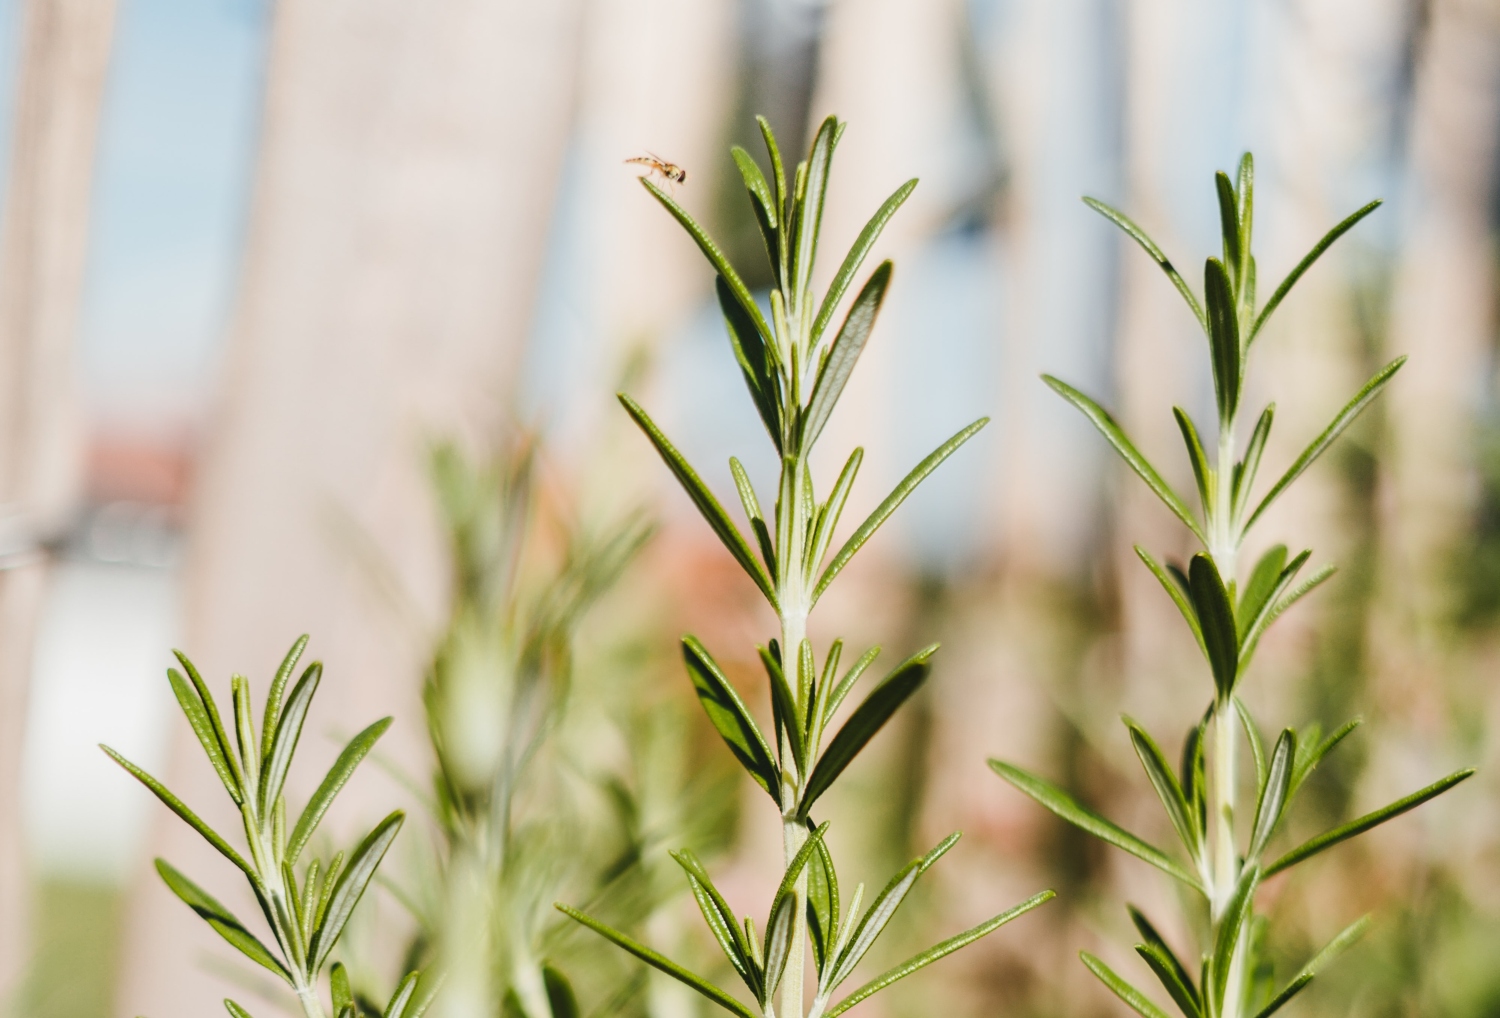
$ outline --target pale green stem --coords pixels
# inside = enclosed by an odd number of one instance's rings
[[[315,986],[297,986],[296,993],[305,1018],[326,1018],[316,991]]]
[[[1235,789],[1235,712],[1230,702],[1225,698],[1217,704],[1213,717],[1213,758],[1211,800],[1214,824],[1212,908],[1212,918],[1216,922],[1222,917],[1225,906],[1233,894],[1239,878],[1238,858],[1234,835]]]

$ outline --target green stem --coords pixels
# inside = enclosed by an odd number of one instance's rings
[[[326,1016],[314,986],[306,985],[299,985],[296,989],[296,994],[305,1018],[326,1018]]]

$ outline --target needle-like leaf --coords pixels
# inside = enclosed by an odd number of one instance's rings
[[[800,447],[804,454],[812,448],[831,415],[873,328],[891,278],[893,263],[888,260],[881,263],[856,297],[818,373],[804,421]]]
[[[1083,412],[1130,467],[1177,517],[1202,541],[1206,541],[1201,527],[1187,505],[1138,450],[1111,415],[1092,399],[1066,383],[1049,375],[1042,375],[1043,381],[1066,400]]]
[[[392,723],[392,717],[386,717],[372,724],[351,739],[318,786],[299,818],[288,840],[286,857],[289,862],[295,862],[334,799],[357,767]]]
[[[994,771],[1014,786],[1063,819],[1085,831],[1147,862],[1202,893],[1203,888],[1198,878],[1175,859],[1086,807],[1063,789],[1027,771],[1002,761],[991,759],[988,763]]]
[[[1097,957],[1085,951],[1080,953],[1081,960],[1100,981],[1143,1018],[1169,1018],[1166,1012],[1153,1003],[1136,988],[1119,976]]]
[[[162,879],[174,893],[228,942],[246,956],[292,984],[293,978],[288,968],[231,913],[215,899],[163,859],[157,858],[154,865]]]
[[[1206,329],[1207,323],[1202,307],[1187,283],[1164,253],[1145,232],[1123,213],[1094,198],[1083,197],[1084,203],[1114,223],[1137,243],[1163,270],[1187,303],[1201,326]]]
[[[1251,331],[1252,341],[1290,290],[1301,277],[1334,242],[1361,220],[1383,204],[1382,200],[1375,200],[1357,210],[1328,231],[1302,260],[1283,280],[1259,314]]]
[[[260,778],[258,806],[262,815],[268,815],[282,791],[309,706],[316,692],[322,673],[321,663],[315,662],[304,673],[287,701],[275,730]]]
[[[1352,923],[1337,935],[1312,959],[1306,964],[1283,990],[1256,1014],[1255,1018],[1269,1018],[1311,982],[1315,975],[1366,933],[1373,923],[1368,915]]]
[[[742,766],[773,799],[779,803],[779,772],[766,741],[735,690],[706,649],[696,638],[690,636],[683,639],[684,657],[695,691],[711,722]]]
[[[325,908],[309,945],[309,957],[314,971],[320,969],[338,939],[404,821],[404,813],[396,811],[389,815],[369,833],[352,854],[333,886]]]
[[[880,207],[860,233],[837,272],[820,306],[812,326],[810,342],[816,344],[831,321],[839,303],[851,282],[889,220],[914,190],[918,182],[914,177],[895,191]]]
[[[271,755],[271,744],[281,713],[285,688],[309,640],[309,635],[303,634],[294,642],[275,673],[269,689],[262,719],[262,738],[261,755],[264,760]]]
[[[156,779],[107,745],[100,744],[100,748],[117,763],[149,789],[164,804],[187,823],[215,848],[254,881],[258,880],[255,869],[213,829]]]
[[[1288,800],[1296,750],[1296,734],[1288,728],[1279,737],[1270,761],[1266,779],[1262,783],[1254,820],[1248,857],[1253,860],[1258,859],[1279,823]]]
[[[1191,560],[1189,570],[1190,591],[1196,614],[1203,633],[1203,643],[1219,695],[1224,700],[1230,695],[1238,678],[1239,648],[1233,610],[1226,587],[1213,562],[1206,554],[1198,553]]]
[[[1194,815],[1178,781],[1164,755],[1153,739],[1136,721],[1127,716],[1122,718],[1130,733],[1131,740],[1137,755],[1167,813],[1172,824],[1190,858],[1199,859],[1203,833],[1197,828]]]

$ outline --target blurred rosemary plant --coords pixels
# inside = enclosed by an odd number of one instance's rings
[[[1233,182],[1224,172],[1216,175],[1223,257],[1207,259],[1202,302],[1158,246],[1127,216],[1093,199],[1084,200],[1134,239],[1168,275],[1207,335],[1217,411],[1216,455],[1212,460],[1189,414],[1174,408],[1198,490],[1202,516],[1195,514],[1099,404],[1060,380],[1044,375],[1047,384],[1087,416],[1131,468],[1182,522],[1202,547],[1185,569],[1160,562],[1143,547],[1134,549],[1175,604],[1207,661],[1215,692],[1202,720],[1187,733],[1177,773],[1157,743],[1135,720],[1124,718],[1133,747],[1178,836],[1186,859],[1150,844],[1089,809],[1058,786],[1009,763],[990,761],[1001,777],[1077,827],[1159,868],[1197,894],[1188,924],[1203,932],[1201,962],[1190,967],[1171,949],[1153,924],[1132,905],[1129,913],[1143,941],[1136,950],[1183,1014],[1191,1018],[1268,1018],[1308,985],[1320,968],[1366,930],[1368,916],[1347,927],[1279,988],[1266,949],[1266,919],[1254,913],[1255,894],[1261,882],[1429,800],[1473,774],[1464,769],[1369,814],[1336,827],[1280,854],[1267,853],[1297,792],[1320,761],[1358,727],[1357,719],[1324,736],[1319,726],[1283,730],[1269,750],[1236,690],[1265,631],[1280,615],[1333,574],[1327,565],[1299,578],[1312,552],[1290,556],[1284,544],[1265,552],[1239,583],[1239,552],[1250,528],[1376,397],[1405,361],[1399,357],[1376,374],[1257,501],[1251,497],[1275,413],[1271,404],[1259,414],[1241,453],[1236,441],[1247,363],[1257,334],[1294,285],[1330,245],[1381,204],[1373,201],[1332,228],[1282,281],[1262,308],[1256,305],[1256,262],[1252,254],[1253,162],[1247,153]],[[1087,951],[1084,964],[1132,1009],[1147,1018],[1165,1018],[1165,1011]],[[1236,755],[1241,730],[1254,765],[1254,797],[1242,801]]]
[[[892,263],[881,263],[854,297],[838,331],[828,328],[855,276],[886,224],[917,184],[909,180],[882,205],[858,237],[820,300],[811,283],[832,156],[844,126],[831,116],[819,128],[808,159],[796,167],[789,186],[775,138],[764,118],[760,122],[772,170],[769,180],[747,151],[732,150],[762,232],[774,276],[768,318],[714,241],[678,203],[646,178],[641,183],[691,235],[716,272],[716,291],[733,350],[751,397],[780,461],[779,482],[768,516],[738,458],[728,463],[755,543],[750,543],[697,473],[636,402],[622,393],[620,399],[723,544],[779,617],[780,633],[758,651],[769,681],[774,737],[769,742],[705,645],[688,635],[682,645],[689,676],[709,719],[743,768],[773,800],[781,829],[783,875],[759,937],[753,918],[738,919],[690,850],[674,853],[714,937],[755,1001],[752,1006],[581,910],[560,903],[557,908],[740,1018],[818,1018],[840,1014],[878,991],[992,931],[1053,896],[1041,894],[882,973],[835,1002],[833,996],[868,952],[920,876],[955,843],[957,833],[899,871],[862,912],[862,884],[842,909],[838,879],[822,826],[810,819],[815,804],[888,720],[926,682],[936,646],[926,648],[891,670],[823,745],[835,713],[879,653],[872,648],[841,673],[842,641],[829,645],[821,663],[807,635],[808,615],[839,573],[921,481],[987,423],[984,419],[963,428],[915,467],[829,558],[834,536],[864,453],[856,448],[821,502],[815,492],[808,460],[869,336],[891,279]],[[815,967],[810,981],[804,970],[809,947]]]
[[[326,863],[313,856],[297,879],[297,863],[337,794],[392,721],[388,716],[368,726],[347,744],[289,831],[284,786],[307,714],[323,673],[320,661],[308,665],[288,694],[287,687],[309,638],[304,635],[296,641],[275,673],[256,734],[248,680],[238,674],[231,679],[233,735],[226,728],[208,686],[190,660],[182,652],[174,652],[186,675],[171,668],[167,675],[177,701],[241,817],[248,859],[157,780],[107,746],[100,747],[245,874],[272,935],[275,951],[211,895],[161,858],[154,865],[169,888],[237,950],[290,985],[305,1018],[325,1018],[317,984],[334,948],[405,818],[399,810],[384,818],[350,853],[338,852]],[[418,974],[412,971],[401,982],[383,1013],[384,1018],[419,1018],[432,998],[416,998]],[[334,962],[329,975],[334,1018],[359,1018],[342,964]],[[233,1018],[249,1018],[244,1009],[232,1000],[224,1001]]]
[[[449,539],[453,578],[452,609],[425,684],[424,700],[435,759],[435,815],[442,841],[434,898],[417,910],[424,941],[435,944],[447,984],[437,1008],[444,1016],[574,1018],[579,1012],[563,960],[578,968],[599,969],[598,959],[562,947],[558,917],[546,906],[559,893],[619,888],[634,873],[644,835],[630,825],[636,797],[616,774],[589,783],[613,809],[613,826],[588,809],[570,809],[570,786],[590,762],[569,753],[564,725],[576,720],[568,708],[573,679],[573,638],[582,616],[615,581],[649,536],[651,527],[634,517],[595,540],[563,524],[560,536],[539,533],[536,446],[520,439],[488,462],[474,462],[446,443],[433,450],[430,474]],[[651,896],[637,889],[627,915],[633,922],[649,909]]]

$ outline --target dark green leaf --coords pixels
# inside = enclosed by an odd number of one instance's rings
[[[697,474],[638,404],[622,392],[618,397],[624,407],[653,443],[659,454],[726,548],[760,589],[774,609],[779,603],[771,580],[726,512]]]
[[[784,397],[775,346],[765,341],[758,331],[758,327],[740,304],[723,277],[719,275],[715,282],[715,288],[735,358],[740,367],[748,391],[766,430],[778,452],[782,452],[783,436],[782,422]]]
[[[743,1018],[761,1018],[732,996],[717,987],[622,933],[574,908],[561,903],[555,903],[554,907],[566,915],[614,943],[648,964],[685,984],[726,1010]]]
[[[252,867],[216,832],[150,774],[135,765],[107,745],[100,744],[101,749],[157,796],[159,800],[197,831],[206,840],[254,881],[258,879]]]
[[[1199,434],[1191,419],[1181,407],[1174,407],[1173,412],[1187,448],[1205,520],[1214,513],[1214,472],[1210,466]]]
[[[294,863],[330,806],[357,767],[392,723],[392,717],[386,717],[375,722],[356,735],[345,747],[316,790],[301,814],[289,838],[286,853],[286,860]]]
[[[1138,857],[1195,889],[1203,890],[1198,878],[1175,859],[1086,807],[1061,788],[1020,768],[1002,761],[991,759],[988,764],[1005,780],[1063,819],[1085,831]]]
[[[774,904],[768,920],[762,952],[765,976],[764,990],[760,999],[763,1006],[770,1000],[779,985],[790,952],[794,922],[797,909],[797,896],[793,894],[778,897]]]
[[[322,673],[322,663],[314,662],[304,673],[287,701],[285,710],[280,715],[260,777],[259,809],[262,816],[268,816],[281,793],[311,701],[316,692]]]
[[[883,989],[928,965],[978,940],[1014,919],[1054,898],[1055,893],[1049,890],[1039,893],[1026,901],[968,930],[938,944],[882,974],[860,987],[826,1012],[829,1018],[833,1018]]]
[[[1136,545],[1134,549],[1137,555],[1150,570],[1173,601],[1187,623],[1205,657],[1208,653],[1201,626],[1189,597],[1188,590],[1180,583],[1147,551],[1141,545]]]
[[[1316,725],[1304,732],[1298,743],[1298,754],[1289,794],[1293,795],[1321,760],[1329,752],[1362,724],[1361,719],[1354,719],[1347,722],[1325,739],[1319,740],[1320,730]]]
[[[1121,212],[1096,199],[1084,197],[1084,203],[1113,222],[1129,236],[1136,241],[1167,275],[1189,306],[1200,325],[1206,330],[1207,322],[1202,308],[1186,281],[1178,272],[1164,253],[1141,228]]]
[[[1207,542],[1200,525],[1187,505],[1137,449],[1110,414],[1089,397],[1053,376],[1043,375],[1043,381],[1066,400],[1082,411],[1131,468],[1200,541]]]
[[[1279,737],[1272,755],[1268,771],[1259,795],[1248,856],[1252,860],[1258,859],[1275,830],[1287,804],[1296,753],[1296,735],[1288,728]]]
[[[1283,565],[1270,584],[1270,589],[1262,596],[1259,590],[1247,590],[1247,598],[1241,602],[1248,615],[1247,624],[1239,629],[1241,669],[1248,665],[1260,637],[1268,626],[1280,612],[1278,605],[1311,554],[1311,550],[1305,550]],[[1264,581],[1261,576],[1252,573],[1251,588]],[[1258,603],[1254,605],[1247,604],[1252,593]],[[1273,548],[1270,556],[1277,550]],[[1268,566],[1276,563],[1274,559]],[[1248,610],[1253,607],[1253,614]]]
[[[830,323],[839,303],[856,273],[891,217],[917,186],[918,182],[914,177],[895,191],[881,206],[860,233],[836,274],[819,308],[811,329],[810,342],[816,344]]]
[[[1225,267],[1219,260],[1211,258],[1205,264],[1205,294],[1216,401],[1221,423],[1233,421],[1237,412],[1241,383],[1241,353],[1237,307],[1232,285]]]
[[[807,764],[803,720],[780,663],[763,647],[757,647],[768,675],[777,730],[787,741],[782,745],[790,747],[799,777],[807,773]]]
[[[731,147],[731,154],[739,170],[747,190],[751,198],[755,216],[761,232],[776,286],[780,286],[784,283],[780,276],[780,242],[779,229],[780,223],[775,196],[755,160],[741,147],[736,145]]]
[[[800,449],[805,454],[812,448],[831,415],[873,328],[891,278],[893,263],[888,260],[880,264],[856,297],[818,372],[804,422]]]
[[[880,654],[882,648],[875,646],[866,651],[845,674],[830,696],[821,722],[826,725],[831,719],[858,680]]]
[[[938,647],[932,644],[898,666],[869,694],[840,729],[818,761],[807,781],[799,807],[799,816],[806,817],[812,806],[896,711],[926,680],[930,671],[930,658]]]
[[[228,942],[246,956],[279,976],[290,984],[294,981],[288,968],[231,913],[215,899],[164,860],[159,858],[155,862],[156,869],[163,880],[174,893]]]
[[[1267,877],[1289,868],[1334,845],[1363,833],[1418,806],[1455,786],[1476,773],[1470,768],[1454,773],[1389,805],[1329,831],[1312,839],[1278,859],[1264,871]]]
[[[173,649],[173,653],[187,674],[204,709],[224,759],[234,779],[234,786],[230,793],[238,805],[242,804],[249,795],[241,765],[210,691],[197,669],[182,651]],[[241,793],[236,795],[236,789]]]
[[[1193,604],[1202,629],[1205,649],[1220,697],[1227,698],[1232,691],[1238,676],[1239,649],[1233,610],[1228,593],[1215,565],[1206,554],[1198,553],[1193,556],[1188,571]]]
[[[989,418],[981,418],[958,432],[922,461],[909,473],[848,539],[822,574],[810,600],[814,604],[837,575],[893,512],[930,473],[989,422]]]
[[[734,969],[757,999],[762,999],[762,973],[747,942],[743,939],[734,912],[717,889],[699,860],[689,849],[670,853],[687,874],[694,897],[711,932]]]
[[[696,638],[689,636],[683,640],[684,658],[696,692],[710,720],[739,762],[779,805],[779,772],[764,738],[737,693],[704,647]]]
[[[822,217],[828,176],[838,123],[835,117],[830,116],[825,119],[819,129],[813,143],[805,174],[799,185],[800,198],[793,219],[793,252],[792,271],[793,289],[798,301],[810,298],[810,282]]]
[[[1242,157],[1239,167],[1236,191],[1238,201],[1237,216],[1239,231],[1239,251],[1241,260],[1249,274],[1249,279],[1245,279],[1245,272],[1241,273],[1240,283],[1242,291],[1246,288],[1247,282],[1252,289],[1250,294],[1242,296],[1244,305],[1253,308],[1253,282],[1254,260],[1251,254],[1253,227],[1253,158],[1247,151]]]
[[[341,1012],[346,1008],[353,1008],[355,1003],[347,971],[341,962],[335,962],[330,970],[330,989],[333,1008],[336,1014]]]
[[[1130,733],[1131,740],[1137,755],[1167,813],[1170,820],[1190,858],[1197,860],[1200,855],[1202,832],[1198,830],[1195,817],[1178,781],[1164,755],[1153,739],[1136,721],[1127,716],[1122,718]]]
[[[1145,942],[1137,951],[1141,953],[1145,949],[1150,953],[1142,955],[1186,1015],[1195,1018],[1201,1014],[1201,998],[1190,974],[1154,926],[1134,905],[1127,905],[1128,910],[1135,926]]]
[[[309,945],[310,966],[314,972],[320,969],[342,932],[404,820],[404,814],[399,810],[391,813],[371,831],[354,851],[335,882]]]
[[[782,879],[773,898],[773,909],[780,900],[789,896],[794,892],[796,884],[803,870],[823,843],[823,839],[829,826],[829,822],[825,822],[812,830],[796,854],[786,868]]]
[[[1303,452],[1260,502],[1245,524],[1243,529],[1247,532],[1282,492],[1313,463],[1374,399],[1407,360],[1403,355],[1385,366],[1350,400],[1329,425]]]
[[[1260,313],[1251,331],[1251,341],[1298,280],[1335,241],[1383,203],[1376,199],[1347,217],[1328,232],[1284,279]]]
[[[717,274],[724,278],[736,301],[755,327],[763,342],[769,345],[773,342],[771,332],[747,287],[721,250],[703,228],[672,198],[649,179],[641,177],[642,184],[669,212],[686,230],[707,258]]]
[[[1267,1006],[1257,1013],[1255,1018],[1269,1018],[1307,985],[1319,971],[1366,933],[1372,924],[1368,914],[1344,929],[1312,959],[1304,966],[1283,991],[1270,1001]]]
[[[1235,614],[1237,632],[1248,633],[1253,622],[1270,601],[1286,565],[1287,547],[1279,543],[1266,551],[1258,561],[1239,596]]]
[[[284,691],[309,640],[309,635],[303,634],[293,644],[276,671],[268,693],[262,720],[262,738],[261,755],[263,759],[269,758],[273,736],[281,714]]]
[[[864,451],[862,447],[856,447],[841,471],[830,494],[819,515],[812,539],[809,543],[809,555],[805,564],[807,576],[814,573],[826,554],[862,461]]]
[[[1215,178],[1220,216],[1221,237],[1223,241],[1224,257],[1224,265],[1232,268],[1237,277],[1242,260],[1240,243],[1241,233],[1238,218],[1238,199],[1231,181],[1225,173],[1217,172]]]
[[[817,839],[817,858],[809,864],[808,901],[809,932],[817,969],[821,973],[836,942],[839,929],[840,906],[837,876],[831,855],[824,840]]]
[[[788,198],[783,161],[769,121],[763,116],[756,117],[772,166],[772,181],[775,186],[775,195],[777,206],[784,221],[786,215],[786,209]]]
[[[572,986],[564,974],[553,966],[544,965],[542,972],[544,985],[552,1018],[580,1018],[581,1013]]]
[[[1169,1018],[1165,1011],[1159,1008],[1134,987],[1119,976],[1099,959],[1088,952],[1080,952],[1080,958],[1090,971],[1125,1003],[1144,1018]]]

